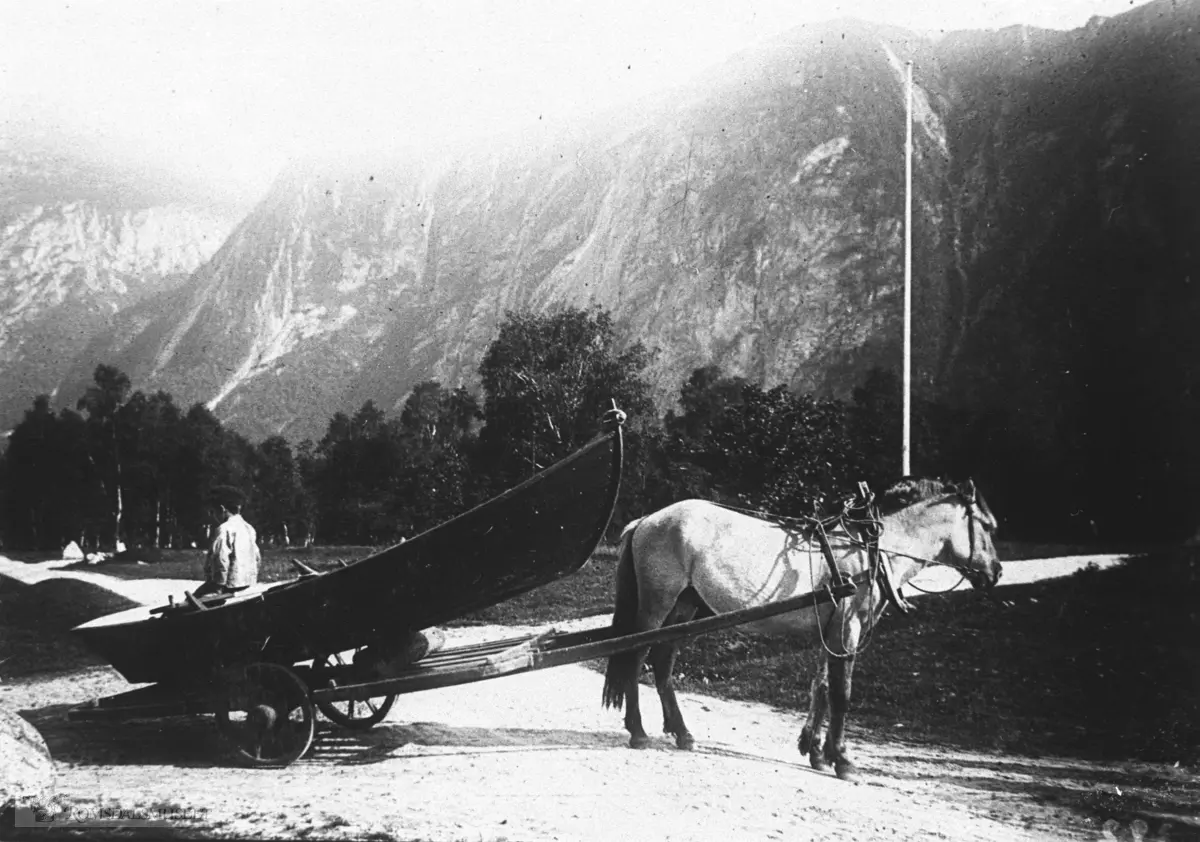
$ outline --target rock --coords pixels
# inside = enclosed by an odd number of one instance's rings
[[[14,711],[0,706],[0,757],[5,759],[0,765],[0,812],[12,804],[19,806],[32,801],[45,801],[52,793],[54,778],[54,766],[49,750],[40,733],[27,721]]]
[[[86,557],[76,541],[72,541],[63,549],[62,558],[65,560],[70,560],[75,561],[82,560]]]

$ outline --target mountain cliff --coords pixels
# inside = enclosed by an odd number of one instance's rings
[[[129,173],[113,172],[66,153],[5,141],[0,148],[0,316],[0,429],[12,425],[37,394],[55,391],[68,373],[73,359],[83,352],[91,338],[109,328],[116,313],[182,283],[216,251],[230,228],[231,213],[185,202],[158,187],[143,187]]]
[[[189,280],[123,307],[79,356],[59,392],[73,400],[98,360],[118,364],[140,388],[167,388],[182,402],[204,400],[236,428],[253,435],[319,436],[333,411],[352,410],[369,398],[391,408],[421,379],[474,386],[474,368],[508,309],[598,304],[611,310],[622,337],[659,349],[651,375],[664,407],[694,367],[711,363],[764,382],[845,396],[872,366],[898,368],[900,353],[904,178],[904,62],[914,60],[914,336],[918,393],[961,410],[974,461],[964,468],[998,474],[1020,464],[1026,482],[1062,489],[1056,505],[1089,521],[1148,506],[1193,506],[1190,476],[1200,476],[1200,450],[1190,443],[1198,412],[1196,266],[1200,74],[1197,5],[1161,0],[1069,33],[1014,27],[997,32],[954,33],[935,42],[900,30],[848,20],[803,27],[727,61],[693,84],[532,149],[499,142],[485,153],[424,159],[303,162],[291,168]],[[1105,471],[1117,469],[1146,486],[1171,488],[1168,495],[1096,499]],[[1000,510],[1020,505],[1020,482],[992,500]]]
[[[845,395],[867,366],[888,363],[897,346],[902,272],[904,60],[915,57],[936,69],[929,44],[899,30],[847,21],[802,29],[734,60],[682,91],[534,151],[500,146],[487,154],[446,160],[299,165],[281,177],[268,196],[187,286],[123,315],[117,329],[96,340],[88,355],[116,362],[139,382],[205,400],[223,417],[251,434],[318,435],[331,413],[370,398],[390,407],[422,379],[471,383],[476,365],[507,309],[597,304],[611,310],[624,335],[660,350],[651,375],[663,404],[673,400],[691,368],[714,362],[758,380]],[[925,267],[942,261],[945,206],[941,197],[948,167],[944,79],[934,71],[917,91],[916,175],[922,223],[918,252]],[[937,332],[923,332],[922,372],[931,372],[941,350]],[[944,289],[932,289],[922,298],[927,310],[948,307]]]
[[[1200,4],[1164,0],[1065,34],[1014,27],[987,38],[972,33],[950,36],[938,46],[943,69],[954,82],[951,97],[949,190],[954,226],[947,280],[965,296],[959,323],[948,325],[941,394],[981,419],[973,433],[984,469],[1001,473],[1020,463],[1021,485],[1056,489],[1057,506],[1103,534],[1128,529],[1144,518],[1193,519],[1200,502],[1200,453],[1194,433],[1200,420],[1200,341],[1195,327],[1200,316],[1200,155]],[[1023,492],[1017,483],[997,509],[1019,507]]]

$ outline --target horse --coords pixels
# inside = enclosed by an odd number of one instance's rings
[[[835,562],[843,582],[858,574],[857,587],[846,597],[745,624],[759,633],[787,635],[801,644],[823,645],[826,654],[812,684],[809,713],[797,745],[818,771],[832,764],[839,779],[852,780],[856,770],[845,748],[844,735],[855,658],[890,602],[907,611],[900,588],[929,564],[954,567],[979,590],[992,588],[1002,571],[993,541],[998,521],[973,483],[906,477],[890,485],[877,499],[877,517],[855,521],[845,515],[829,521],[763,518],[697,499],[680,501],[628,524],[621,532],[612,633],[623,635],[686,622],[701,612],[722,613],[820,590],[836,581],[830,566]],[[695,742],[682,718],[671,679],[679,643],[671,641],[616,654],[608,659],[603,694],[604,707],[625,708],[624,722],[633,749],[649,745],[639,709],[638,678],[648,657],[662,706],[665,734],[674,735],[678,749],[690,750]],[[877,552],[870,548],[875,535]]]

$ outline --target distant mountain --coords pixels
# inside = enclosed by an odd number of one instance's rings
[[[508,309],[598,304],[612,311],[622,337],[659,349],[651,375],[665,407],[693,367],[712,363],[759,381],[845,396],[873,365],[897,369],[900,358],[904,177],[904,61],[915,61],[914,339],[918,390],[970,413],[978,450],[997,472],[1019,464],[1031,482],[1062,484],[1061,507],[1081,512],[1093,505],[1104,470],[1118,460],[1145,483],[1181,483],[1200,472],[1200,444],[1193,445],[1199,391],[1197,321],[1200,77],[1197,4],[1160,0],[1069,33],[1015,26],[998,32],[957,32],[937,40],[852,20],[805,26],[735,57],[689,85],[535,149],[498,145],[485,154],[438,159],[296,164],[187,281],[120,307],[60,380],[63,400],[73,400],[98,360],[118,364],[143,388],[167,388],[182,402],[205,400],[230,424],[254,437],[281,431],[294,439],[320,435],[334,410],[351,411],[368,398],[391,408],[421,379],[474,386],[475,367]],[[1015,490],[996,507],[1020,503]]]
[[[845,394],[870,365],[889,364],[898,343],[903,205],[903,61],[915,54],[933,64],[929,44],[898,30],[850,21],[807,28],[737,59],[683,91],[535,153],[503,148],[475,158],[333,166],[308,162],[289,171],[189,285],[125,314],[88,354],[117,362],[140,382],[211,402],[219,414],[250,434],[319,435],[333,410],[355,407],[368,397],[391,407],[422,379],[471,384],[476,365],[508,309],[597,304],[612,310],[624,335],[660,350],[652,375],[663,404],[671,402],[691,368],[713,362],[762,381]],[[941,260],[943,205],[937,200],[948,166],[941,106],[945,81],[935,73],[919,93],[918,164],[928,235],[919,242],[923,265]],[[921,350],[931,362],[940,351],[935,333]]]
[[[0,142],[0,397],[0,429],[11,427],[37,394],[55,392],[91,338],[111,327],[113,316],[135,303],[182,283],[217,250],[232,225],[232,212],[182,203],[178,193],[63,151],[6,139]]]
[[[949,35],[937,48],[951,87],[947,202],[954,222],[947,274],[950,289],[961,289],[960,321],[946,324],[947,353],[940,386],[943,395],[981,418],[978,447],[999,470],[1019,457],[1025,484],[1058,489],[1059,506],[1105,534],[1124,527],[1135,532],[1137,519],[1167,516],[1194,523],[1200,496],[1200,193],[1200,3],[1161,0],[1065,34],[1014,27],[986,37],[974,32]],[[1015,489],[1003,506],[1019,506],[1021,493]]]

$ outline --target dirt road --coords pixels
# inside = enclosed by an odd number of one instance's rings
[[[888,839],[1019,840],[1138,838],[1096,805],[1127,803],[1132,793],[1150,804],[1165,771],[1160,767],[1104,766],[1073,760],[988,754],[905,742],[902,720],[889,735],[850,730],[850,747],[862,773],[853,785],[810,769],[794,748],[802,720],[799,712],[681,693],[681,704],[698,744],[694,752],[679,752],[666,737],[646,751],[629,750],[620,713],[600,708],[602,675],[584,666],[571,666],[401,697],[386,720],[366,734],[341,730],[322,720],[313,750],[283,771],[232,768],[221,760],[223,747],[211,717],[117,724],[67,722],[64,713],[69,705],[130,689],[117,673],[99,664],[53,674],[41,673],[0,684],[0,704],[23,713],[43,733],[57,766],[56,801],[86,818],[102,806],[159,809],[186,836],[506,840],[597,840]],[[40,568],[29,594],[69,599],[75,609],[97,611],[108,597],[159,602],[181,582],[105,583],[100,573],[65,581]],[[1159,813],[1144,838],[1198,838],[1196,825]],[[448,646],[508,636],[523,628],[448,629]],[[653,689],[642,689],[648,728],[658,721]],[[559,626],[564,629],[607,622],[603,617]],[[28,579],[31,570],[8,561],[7,566]],[[76,647],[70,663],[83,663]]]
[[[285,770],[235,769],[215,762],[221,746],[211,719],[199,717],[116,725],[66,722],[65,705],[129,688],[110,668],[98,666],[20,684],[0,685],[0,703],[22,711],[42,732],[58,765],[57,799],[79,811],[102,805],[170,807],[188,834],[264,837],[361,838],[375,833],[401,839],[445,840],[774,839],[905,839],[1048,840],[1104,838],[1099,821],[1065,807],[1080,791],[1131,784],[1132,774],[1075,761],[994,756],[921,747],[852,733],[852,746],[862,771],[859,783],[847,784],[802,763],[794,744],[801,723],[795,713],[688,694],[681,700],[699,744],[693,753],[678,752],[666,738],[649,751],[628,750],[619,714],[599,707],[602,675],[579,665],[402,697],[387,720],[368,733],[349,733],[324,723],[311,754]],[[476,628],[450,631],[450,645],[512,633],[511,629]],[[646,689],[646,711],[654,714],[653,691]]]

